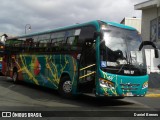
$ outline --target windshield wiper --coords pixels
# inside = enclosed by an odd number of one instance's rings
[[[130,55],[129,60],[129,65],[132,65],[132,61],[131,52],[130,54],[129,57]]]
[[[128,65],[128,56],[126,51],[125,50],[126,55],[126,59],[124,56],[123,59],[125,59],[127,62]],[[118,73],[122,70],[125,64],[123,64],[119,70]]]
[[[125,64],[123,64],[119,70],[118,73],[122,70]]]

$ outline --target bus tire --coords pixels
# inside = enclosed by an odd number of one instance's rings
[[[69,77],[70,76],[63,76],[60,80],[58,91],[61,96],[67,98],[71,98],[72,96],[72,83]]]
[[[19,72],[15,71],[14,70],[12,78],[14,83],[17,83],[18,81],[18,73]]]

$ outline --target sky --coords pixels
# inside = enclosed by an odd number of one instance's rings
[[[27,33],[31,33],[48,30],[71,25],[78,23],[82,23],[94,20],[105,20],[119,23],[124,17],[141,17],[141,11],[137,10],[134,10],[134,5],[142,2],[147,0],[0,0],[1,1],[0,6],[0,33],[6,33],[14,35],[21,35],[25,33],[25,25],[27,29]],[[31,24],[31,30],[29,31],[28,29],[29,25],[27,27],[26,24]]]

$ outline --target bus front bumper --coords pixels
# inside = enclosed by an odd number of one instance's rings
[[[101,77],[99,80],[99,90],[100,91],[96,92],[96,96],[124,96],[122,97],[131,96],[145,96],[148,90],[148,75],[142,76],[126,76],[110,74],[108,74],[108,72],[106,77],[102,79]]]

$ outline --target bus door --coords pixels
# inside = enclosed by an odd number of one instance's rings
[[[79,92],[88,93],[92,93],[94,91],[95,87],[95,79],[96,63],[96,58],[95,43],[88,42],[87,41],[83,47],[80,60],[79,71],[79,77],[78,86]]]

